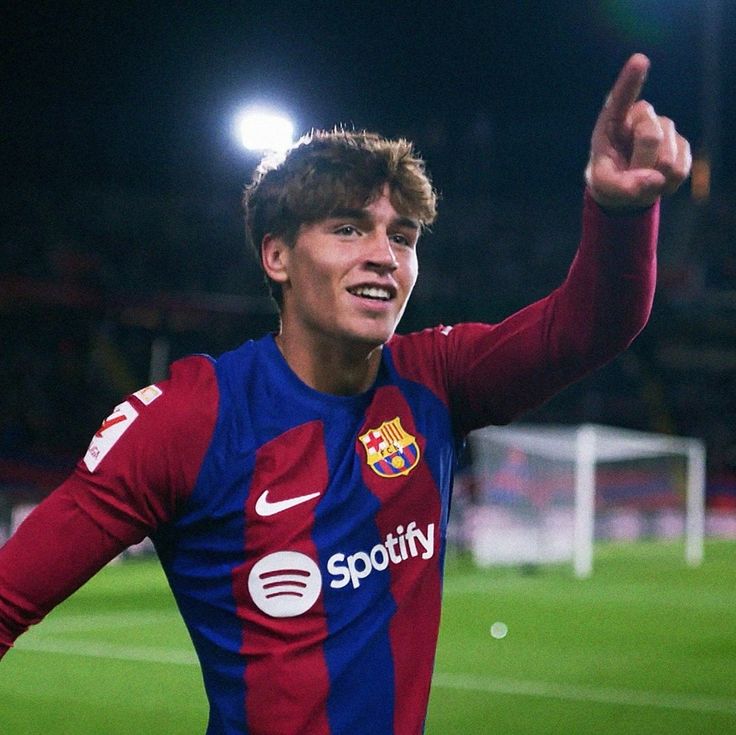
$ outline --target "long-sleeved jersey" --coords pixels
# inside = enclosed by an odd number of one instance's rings
[[[468,323],[393,337],[383,349],[377,381],[367,393],[351,396],[324,395],[303,384],[283,359],[272,336],[249,342],[216,360],[200,355],[174,363],[169,380],[131,394],[105,419],[72,476],[40,505],[0,552],[0,654],[31,624],[35,623],[125,547],[151,535],[200,661],[210,708],[208,735],[414,735],[423,731],[438,633],[445,535],[455,457],[465,434],[482,425],[506,423],[623,350],[646,323],[654,291],[657,208],[632,216],[609,217],[587,199],[581,244],[565,282],[549,296],[495,325]]]

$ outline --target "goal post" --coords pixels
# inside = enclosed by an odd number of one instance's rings
[[[539,564],[571,560],[576,576],[583,578],[592,574],[595,539],[648,536],[685,537],[685,561],[690,565],[698,565],[703,559],[705,516],[705,445],[700,440],[591,424],[574,426],[521,424],[508,427],[491,427],[475,431],[469,437],[474,492],[475,496],[470,529],[466,534],[476,561],[481,564]]]

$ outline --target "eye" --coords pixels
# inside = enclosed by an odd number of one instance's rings
[[[410,238],[403,234],[399,233],[395,233],[390,236],[391,241],[395,243],[406,247],[413,248],[415,244],[414,238]]]
[[[359,232],[355,226],[351,225],[342,225],[334,230],[335,234],[344,237],[351,237],[355,236],[359,234]]]

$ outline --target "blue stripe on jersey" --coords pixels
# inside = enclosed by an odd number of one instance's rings
[[[393,731],[393,709],[395,697],[392,659],[388,625],[396,607],[390,589],[389,571],[374,572],[362,580],[357,590],[350,583],[340,588],[331,587],[334,576],[327,567],[327,560],[335,554],[351,555],[359,551],[367,552],[382,541],[374,518],[380,504],[363,483],[355,449],[366,406],[365,402],[358,410],[326,422],[325,436],[330,474],[330,487],[327,495],[317,508],[313,536],[320,553],[324,579],[323,602],[327,615],[330,636],[324,650],[331,681],[331,689],[328,703],[329,721],[334,732],[358,735],[391,735]],[[345,545],[344,538],[350,538],[349,547]],[[348,425],[353,431],[345,432]]]

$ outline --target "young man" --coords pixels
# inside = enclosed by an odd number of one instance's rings
[[[200,659],[210,707],[209,733],[265,735],[413,735],[423,730],[439,622],[444,541],[455,453],[468,431],[487,424],[506,423],[623,350],[646,323],[653,298],[658,197],[677,188],[690,170],[689,145],[638,96],[648,67],[647,58],[636,54],[625,65],[597,122],[592,138],[581,245],[564,284],[549,296],[496,325],[464,324],[402,336],[393,334],[417,278],[417,239],[435,215],[435,197],[422,165],[408,144],[361,133],[318,133],[293,149],[279,166],[261,170],[245,197],[248,231],[281,306],[281,330],[216,359],[197,356],[174,363],[169,381],[133,393],[103,422],[75,473],[38,508],[0,552],[0,651],[129,544],[151,534]]]

